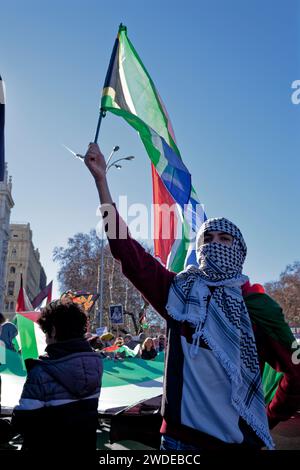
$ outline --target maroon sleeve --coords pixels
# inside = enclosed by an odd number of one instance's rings
[[[141,293],[157,312],[165,318],[167,314],[165,307],[168,299],[168,295],[171,283],[176,274],[168,270],[164,267],[135,240],[131,238],[127,226],[120,216],[116,208],[114,220],[106,217],[105,210],[102,208],[104,215],[105,230],[108,238],[111,251],[114,258],[121,262],[122,270],[124,274]],[[109,230],[109,224],[115,223],[114,230]]]
[[[268,363],[275,370],[284,374],[280,381],[275,395],[267,408],[267,412],[270,428],[272,428],[281,421],[289,419],[294,413],[300,409],[300,362],[295,360],[295,353],[293,357],[294,350],[290,350],[269,336],[265,335],[263,347],[260,352],[260,358]]]

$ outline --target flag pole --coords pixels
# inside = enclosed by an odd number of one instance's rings
[[[107,72],[104,84],[104,88],[106,87],[109,82],[111,75],[113,67],[113,63],[117,52],[118,38],[117,38],[115,42],[113,50],[111,56]],[[102,120],[102,117],[105,117],[106,113],[106,111],[102,108],[100,108],[100,112],[98,120],[96,132],[94,140],[94,143],[97,143]],[[119,32],[125,29],[126,31],[126,26],[125,26],[121,23],[119,26]]]
[[[101,125],[102,119],[102,117],[105,117],[106,113],[101,107],[99,116],[98,120],[96,132],[94,140],[94,143],[96,143],[98,142],[98,138]]]

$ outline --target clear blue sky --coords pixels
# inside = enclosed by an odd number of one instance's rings
[[[68,237],[80,231],[88,231],[96,225],[97,196],[92,179],[81,162],[72,158],[62,147],[64,143],[79,152],[84,152],[95,131],[100,93],[118,26],[121,21],[128,26],[128,34],[154,81],[165,103],[172,120],[181,154],[193,177],[193,183],[209,216],[226,216],[239,225],[247,241],[249,252],[245,270],[256,283],[276,279],[287,264],[300,259],[299,185],[300,107],[291,103],[291,83],[300,78],[300,13],[298,0],[282,1],[198,0],[181,2],[167,1],[65,1],[11,0],[1,4],[0,53],[0,71],[7,87],[6,157],[13,180],[14,207],[11,220],[29,221],[49,279],[56,277],[57,266],[51,261],[54,245],[66,245]],[[119,172],[111,171],[109,176],[113,195],[127,194],[130,202],[151,203],[151,178],[148,158],[135,132],[118,118],[111,115],[104,120],[99,142],[106,155],[116,143],[121,147],[120,155],[134,154],[137,159]]]

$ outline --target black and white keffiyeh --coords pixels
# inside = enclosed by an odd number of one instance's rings
[[[247,252],[247,248],[241,232],[233,223],[224,218],[209,219],[203,223],[197,236],[197,258],[201,271],[202,278],[211,281],[220,281],[237,278],[241,276],[243,267]],[[224,245],[219,243],[212,243],[204,244],[204,234],[213,231],[228,233],[233,237],[233,242],[231,246]]]
[[[243,265],[247,251],[247,247],[240,231],[233,223],[223,218],[208,219],[202,226],[197,238],[199,268],[191,266],[176,276],[170,289],[168,302],[166,307],[170,316],[179,321],[187,321],[195,327],[191,349],[192,358],[197,357],[201,338],[206,342],[226,372],[232,384],[232,404],[239,414],[252,428],[269,449],[274,447],[269,430],[262,387],[259,364],[254,336],[249,314],[243,299],[241,286],[249,279],[242,274]],[[228,233],[234,237],[231,246],[215,243],[202,244],[204,233],[215,231]],[[214,288],[212,294],[209,286]]]

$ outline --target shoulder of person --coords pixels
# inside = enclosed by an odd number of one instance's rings
[[[242,292],[247,308],[254,310],[259,310],[264,309],[272,310],[272,313],[282,315],[282,310],[279,304],[270,296],[266,293],[264,287],[260,284],[255,284],[251,285],[249,281],[242,286]]]
[[[283,315],[281,307],[276,300],[274,300],[271,296],[264,292],[251,292],[244,296],[244,300],[246,305],[249,309],[256,310],[270,310],[273,314],[278,315]]]
[[[42,368],[42,361],[38,359],[37,359],[27,358],[29,359],[25,359],[25,366],[28,374],[29,373],[32,375],[38,375],[40,372]]]
[[[13,323],[10,323],[10,329],[14,331],[18,332],[17,326]]]

